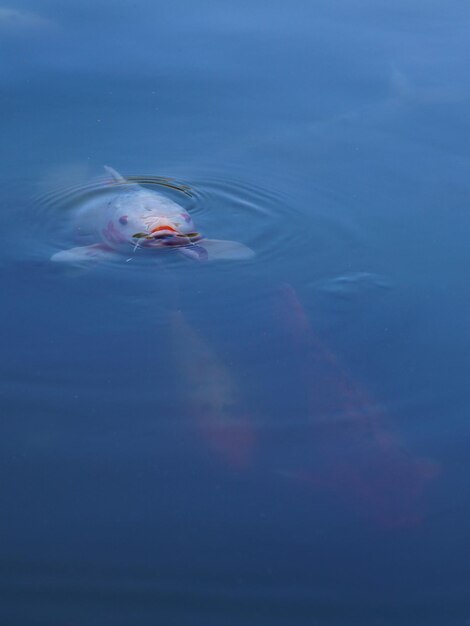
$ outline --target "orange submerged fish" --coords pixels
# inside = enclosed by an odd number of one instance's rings
[[[307,389],[308,414],[311,421],[312,457],[305,465],[287,474],[315,487],[332,491],[357,512],[387,527],[409,526],[419,522],[423,515],[423,494],[426,483],[439,473],[438,464],[425,459],[413,457],[398,437],[389,431],[387,417],[368,393],[352,376],[337,357],[314,331],[293,287],[285,285],[282,290],[283,317],[288,320],[289,333],[298,353],[303,372],[301,378]]]

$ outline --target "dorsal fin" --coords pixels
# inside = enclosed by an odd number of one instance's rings
[[[120,184],[127,184],[130,182],[120,174],[114,169],[112,167],[108,166],[104,166],[105,171],[109,174],[113,182]]]

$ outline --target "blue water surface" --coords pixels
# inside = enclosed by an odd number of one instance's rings
[[[469,413],[470,295],[468,283],[470,217],[469,5],[459,1],[375,0],[214,1],[13,0],[0,6],[0,137],[1,409],[0,624],[7,626],[430,626],[463,626],[470,621],[470,564]],[[207,237],[240,241],[255,251],[253,260],[196,263],[167,250],[133,254],[85,269],[58,267],[49,257],[74,243],[69,223],[107,164],[182,203]],[[190,195],[160,184],[163,179],[188,188]]]

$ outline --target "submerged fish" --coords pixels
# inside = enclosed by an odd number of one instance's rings
[[[391,420],[368,392],[343,365],[340,358],[329,348],[315,331],[294,289],[289,284],[282,288],[281,309],[288,325],[301,367],[301,377],[307,393],[308,412],[312,423],[311,458],[296,469],[282,473],[286,476],[299,479],[315,488],[323,488],[334,492],[355,508],[384,527],[404,527],[417,524],[423,519],[425,487],[428,482],[439,474],[440,468],[437,463],[426,458],[416,457],[390,428]]]
[[[230,371],[207,341],[192,327],[181,311],[174,311],[171,316],[171,330],[173,338],[174,353],[177,359],[179,375],[186,390],[185,397],[188,411],[202,436],[210,448],[230,466],[240,468],[249,466],[251,462],[255,443],[255,432],[247,413],[241,392]]]
[[[128,181],[112,168],[106,167],[112,183],[108,194],[97,197],[83,206],[77,215],[78,229],[87,232],[94,240],[90,245],[75,247],[55,253],[51,259],[56,262],[75,264],[90,261],[96,261],[142,248],[149,249],[175,248],[184,255],[195,260],[244,259],[254,256],[253,250],[238,242],[204,238],[196,229],[191,216],[182,206],[162,194]]]

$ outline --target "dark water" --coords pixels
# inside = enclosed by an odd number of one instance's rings
[[[461,2],[376,1],[196,2],[14,1],[0,8],[1,153],[1,410],[0,623],[10,626],[244,625],[465,625],[470,621],[468,391],[470,301],[467,275],[470,192],[468,6]],[[71,245],[66,223],[77,201],[66,194],[100,176],[106,163],[129,176],[168,177],[191,187],[192,198],[167,190],[192,211],[199,228],[209,236],[241,241],[257,252],[253,261],[197,263],[166,253],[98,265],[87,271],[60,271],[48,260],[55,251]]]

